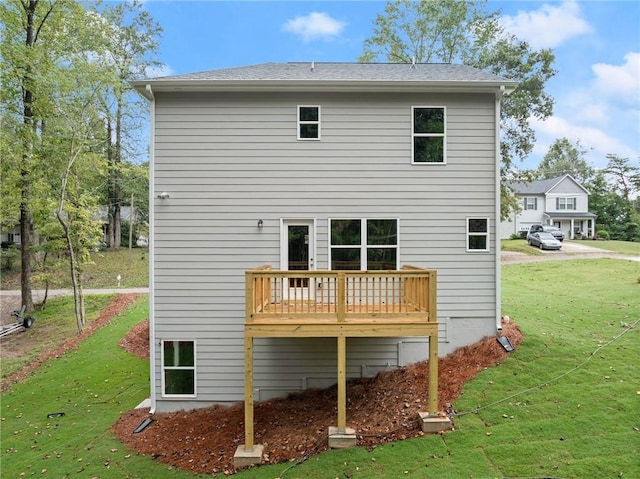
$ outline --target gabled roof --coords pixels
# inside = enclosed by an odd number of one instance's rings
[[[271,91],[277,90],[318,91],[386,91],[390,90],[403,91],[490,91],[510,93],[518,83],[466,65],[444,64],[341,63],[292,62],[294,63],[267,63],[249,66],[230,68],[134,81],[132,86],[149,98],[153,97],[147,86],[154,91]]]
[[[571,180],[587,194],[590,194],[586,189],[569,174],[566,174],[561,176],[542,180],[536,180],[529,183],[517,182],[512,182],[508,184],[509,188],[516,194],[525,195],[544,195],[548,193],[559,184],[567,178]]]

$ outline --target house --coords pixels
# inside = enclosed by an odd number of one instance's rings
[[[338,432],[345,435],[344,381],[432,357],[428,416],[437,415],[437,356],[495,333],[500,328],[499,161],[500,98],[517,87],[515,82],[465,66],[446,64],[271,63],[136,81],[133,86],[151,103],[150,239],[151,411],[169,411],[245,401],[245,427],[252,428],[254,397],[259,400],[338,383]],[[248,452],[252,453],[252,430],[245,434]]]
[[[2,243],[3,247],[13,245],[20,248],[21,242],[21,236],[19,224],[8,228],[3,228],[0,232],[0,242]]]
[[[513,182],[509,186],[518,198],[520,211],[513,212],[509,218],[501,223],[501,238],[505,239],[514,234],[522,235],[529,231],[531,224],[546,224],[555,225],[563,231],[566,237],[571,239],[587,237],[592,239],[595,235],[595,227],[596,215],[588,211],[589,192],[569,174],[553,178],[525,183]]]

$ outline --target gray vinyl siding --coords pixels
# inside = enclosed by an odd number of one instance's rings
[[[158,410],[167,410],[209,403],[243,401],[244,271],[265,264],[280,268],[280,219],[316,219],[316,269],[328,269],[328,218],[399,218],[400,263],[437,269],[441,354],[495,332],[496,230],[495,205],[495,101],[493,95],[456,94],[278,94],[240,93],[156,94],[155,141],[155,190],[170,192],[169,200],[155,200],[155,227],[153,232],[156,342],[166,339],[197,339],[197,401],[162,399],[160,388],[160,368],[156,368]],[[256,341],[254,383],[261,398],[336,381],[335,339],[262,339]],[[447,165],[411,165],[411,106],[445,106],[447,110]],[[402,338],[353,339],[348,340],[347,368],[350,378],[400,365],[404,347],[419,351],[423,344],[406,346]],[[321,105],[321,141],[297,141],[297,105]],[[466,253],[466,217],[490,217],[490,253]],[[263,228],[257,229],[257,220],[264,220]]]

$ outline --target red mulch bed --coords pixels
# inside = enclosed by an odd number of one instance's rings
[[[77,349],[79,344],[89,336],[99,329],[107,324],[116,316],[125,310],[138,298],[139,294],[118,294],[99,314],[97,318],[89,323],[81,333],[66,341],[61,345],[51,350],[47,350],[40,354],[36,360],[14,373],[0,381],[0,391],[4,391],[10,388],[12,384],[20,381],[26,378],[37,368],[45,362],[51,359],[58,358],[70,350]]]
[[[196,473],[234,473],[233,458],[237,446],[244,443],[244,416],[243,403],[230,407],[220,406],[170,413],[155,413],[153,423],[140,433],[133,435],[133,431],[149,414],[149,408],[133,410],[124,414],[111,430],[130,448],[167,464]],[[418,412],[427,410],[428,364],[424,361],[400,369],[380,373],[375,377],[349,381],[347,385],[347,425],[356,431],[359,445],[372,448],[379,444],[425,435],[418,426]],[[337,424],[337,391],[335,386],[324,390],[310,390],[290,395],[286,398],[255,403],[255,443],[265,445],[263,463],[277,463],[294,460],[327,450],[327,436],[328,426]],[[508,354],[493,336],[474,344],[461,348],[439,361],[439,407],[441,411],[453,412],[453,401],[461,395],[463,386],[480,371],[504,359]],[[148,358],[148,327],[141,324],[123,341],[132,353],[138,345],[145,348]],[[522,340],[522,334],[515,324],[507,322],[503,326],[503,332],[516,348]]]

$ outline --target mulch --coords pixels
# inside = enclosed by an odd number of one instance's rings
[[[243,403],[232,406],[218,406],[171,413],[156,413],[150,426],[135,435],[133,431],[149,414],[149,408],[136,409],[126,412],[112,428],[119,439],[131,449],[169,465],[195,473],[234,474],[233,457],[237,446],[244,443],[244,412]],[[424,435],[418,423],[418,411],[427,411],[428,361],[423,361],[399,369],[379,373],[376,377],[352,380],[347,383],[347,425],[356,431],[358,445],[372,449],[381,444]],[[255,444],[264,444],[263,463],[279,463],[296,460],[328,450],[327,438],[328,426],[337,424],[337,391],[335,386],[324,390],[310,390],[255,404],[254,417]],[[454,409],[453,403],[462,393],[463,386],[480,371],[503,360],[509,353],[491,336],[479,342],[459,349],[446,357],[439,359],[439,410],[452,413]],[[148,323],[141,323],[120,343],[128,350],[143,357],[148,357]],[[513,322],[504,322],[503,333],[517,349],[524,336]]]

